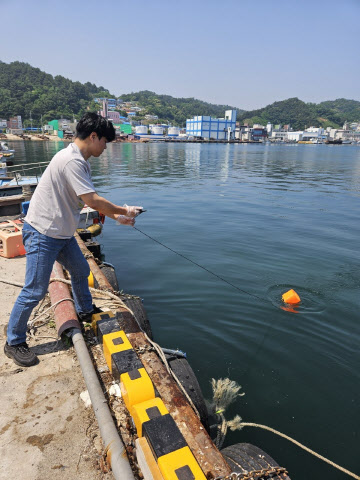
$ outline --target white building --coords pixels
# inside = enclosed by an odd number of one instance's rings
[[[286,141],[288,138],[288,132],[286,131],[281,131],[273,130],[271,135],[271,139],[277,141]]]
[[[179,136],[180,132],[180,128],[178,127],[169,127],[168,130],[168,136],[175,137]]]
[[[303,140],[303,136],[304,132],[302,131],[294,131],[292,132],[287,132],[287,139],[288,141],[292,141],[296,142],[301,141]]]
[[[145,125],[139,125],[135,127],[135,134],[140,136],[149,134],[148,133],[148,127]]]
[[[225,118],[213,118],[210,116],[196,116],[191,119],[186,119],[186,134],[190,136],[199,137],[206,139],[226,140],[227,139],[234,138],[236,123],[236,110],[229,110],[225,112]]]
[[[150,125],[150,127],[151,135],[158,136],[163,136],[164,132],[164,127],[157,125]]]

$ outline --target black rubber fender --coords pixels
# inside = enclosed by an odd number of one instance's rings
[[[131,297],[129,298],[123,298],[123,302],[133,311],[135,318],[139,326],[149,337],[152,341],[153,337],[151,326],[144,307],[141,298],[137,297]]]
[[[208,412],[204,398],[199,384],[194,372],[186,358],[182,357],[178,357],[170,355],[166,355],[167,360],[170,367],[179,380],[182,385],[194,404],[199,413],[201,422],[208,433],[209,433],[209,429]]]
[[[114,266],[101,264],[100,267],[101,270],[104,275],[109,282],[114,291],[119,291],[119,285]],[[98,289],[99,285],[94,276],[94,287]]]
[[[221,452],[232,471],[238,473],[245,473],[258,470],[267,469],[273,467],[279,467],[278,463],[271,457],[261,449],[249,443],[237,443],[221,450]],[[283,473],[279,475],[273,475],[271,478],[275,480],[291,480],[288,475]]]
[[[142,302],[141,298],[133,296],[122,298],[122,299],[126,306],[128,306],[133,312],[136,320],[141,330],[142,330],[148,335],[150,339],[153,339],[152,329]],[[115,269],[111,264],[105,262],[99,266],[104,275],[107,279],[112,287],[114,291],[118,292],[120,290],[116,274]],[[98,283],[94,277],[94,287],[98,289]]]

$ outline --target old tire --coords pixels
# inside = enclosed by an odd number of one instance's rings
[[[115,269],[113,266],[107,265],[102,265],[100,266],[101,270],[109,282],[112,287],[114,291],[119,291],[119,286],[116,274]]]
[[[267,469],[274,467],[279,467],[276,461],[262,450],[254,445],[247,443],[238,443],[220,450],[221,452],[232,471],[238,473],[245,473],[258,470]],[[280,474],[270,477],[275,480],[291,480],[286,474]]]
[[[129,298],[124,298],[122,299],[126,306],[128,306],[133,312],[136,320],[141,330],[142,330],[148,335],[150,339],[153,339],[153,336],[150,323],[147,316],[145,309],[142,302],[141,298],[137,297],[131,297]]]
[[[207,431],[209,433],[209,428],[208,413],[204,398],[201,389],[194,372],[186,358],[169,355],[166,355],[168,363],[171,369],[177,377],[194,404],[199,413],[201,422]]]
[[[101,263],[100,268],[102,272],[110,284],[114,291],[119,291],[119,286],[116,274],[115,269],[112,265],[106,264],[102,264]],[[94,288],[99,288],[99,285],[97,281],[94,276]]]
[[[141,299],[135,296],[127,298],[121,297],[126,306],[130,308],[133,312],[136,320],[141,330],[142,330],[153,340],[153,336],[150,323],[149,321]],[[100,267],[102,272],[109,282],[112,287],[114,291],[119,292],[119,286],[116,274],[115,269],[111,264],[107,263],[100,264]],[[94,277],[94,287],[98,289],[98,283]]]

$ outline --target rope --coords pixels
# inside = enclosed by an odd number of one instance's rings
[[[264,425],[253,423],[242,422],[240,427],[255,427],[263,429],[271,432],[286,439],[311,454],[320,459],[339,470],[357,480],[360,480],[360,476],[359,476],[348,470],[335,463],[307,447],[294,439],[270,427]]]
[[[105,295],[114,300],[124,308],[132,315],[135,317],[134,312],[128,307],[126,305],[119,297],[112,293],[107,290],[103,290],[92,288],[94,287],[89,287],[90,292],[97,293],[105,294]],[[60,282],[69,285],[71,285],[71,281],[69,280],[64,279],[60,278],[52,278],[49,283],[55,282]]]
[[[59,304],[65,301],[72,301],[70,302],[74,303],[74,300],[71,298],[65,298],[58,301],[50,307],[45,310],[45,311],[38,315],[32,321],[28,323],[29,328],[31,328],[35,323],[36,322],[50,310],[54,308]]]
[[[142,331],[146,338],[149,342],[154,348],[162,361],[168,372],[174,379],[178,385],[180,389],[190,404],[195,413],[200,420],[200,415],[197,409],[192,400],[176,375],[171,369],[168,363],[165,355],[162,349],[156,342],[152,341],[145,331],[142,330],[140,326],[139,326],[141,331]]]
[[[15,286],[22,288],[23,288],[24,284],[18,282],[10,281],[3,279],[0,278],[0,282]]]
[[[193,402],[189,395],[187,393],[180,381],[174,373],[170,368],[167,361],[166,357],[160,346],[150,338],[144,330],[143,331],[139,325],[140,329],[145,336],[145,337],[155,350],[164,364],[169,374],[171,374],[174,379],[185,396],[196,414],[200,419],[200,415]],[[106,290],[101,290],[89,287],[90,291],[96,293],[104,294],[110,298],[115,301],[115,303],[126,309],[135,319],[136,317],[133,311],[116,295]],[[35,321],[36,321],[43,316],[50,310],[57,306],[60,303],[64,301],[71,301],[74,303],[73,299],[69,298],[65,298],[57,302],[38,316],[29,324],[30,328],[34,325]],[[71,281],[66,279],[58,278],[52,278],[49,283],[55,282],[60,282],[71,286]],[[12,282],[0,278],[0,282],[6,283],[8,284],[17,286],[22,288],[24,285],[20,283],[16,282]]]
[[[222,448],[227,432],[228,428],[228,423],[225,418],[222,411],[219,414],[221,418],[221,424],[218,425],[217,431],[217,435],[214,443],[219,450]]]
[[[264,299],[255,294],[252,293],[242,289],[213,272],[192,260],[180,253],[167,246],[154,238],[137,228],[137,227],[133,226],[134,229],[138,231],[145,236],[172,252],[188,261],[212,275],[239,291],[246,294],[258,299],[262,301],[264,301]]]
[[[171,374],[198,417],[200,420],[200,415],[194,404],[192,400],[175,374],[170,368],[167,361],[166,357],[160,346],[150,338],[144,330],[143,331],[139,325],[140,329],[148,341],[153,347],[158,354],[160,358],[164,364],[169,374]],[[124,308],[136,319],[136,317],[133,311],[116,295],[106,290],[102,290],[89,287],[90,291],[92,292],[104,294],[109,297],[113,300],[118,304]],[[71,281],[59,278],[52,278],[49,282],[53,282],[57,281],[66,284],[71,285]]]

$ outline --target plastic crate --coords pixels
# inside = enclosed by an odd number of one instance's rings
[[[7,258],[11,258],[26,254],[23,243],[22,236],[22,228],[23,224],[14,222],[15,221],[7,220],[0,223],[0,256]]]

